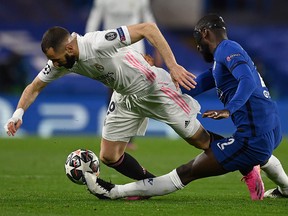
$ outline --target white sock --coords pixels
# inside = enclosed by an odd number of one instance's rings
[[[261,168],[266,174],[268,178],[272,180],[274,183],[280,187],[280,191],[285,195],[288,195],[288,178],[279,160],[273,155],[269,158],[269,159],[267,163],[263,166]]]
[[[181,181],[176,171],[176,169],[167,174],[158,177],[141,180],[136,182],[130,183],[123,185],[117,185],[110,191],[110,195],[112,199],[115,199],[123,197],[134,196],[159,196],[171,193],[178,190],[182,189],[184,186]]]

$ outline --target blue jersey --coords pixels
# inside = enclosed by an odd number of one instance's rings
[[[237,129],[235,135],[243,137],[259,136],[272,130],[280,125],[279,117],[276,104],[271,98],[269,92],[255,66],[253,62],[244,49],[236,42],[229,40],[223,40],[217,47],[214,53],[214,63],[212,69],[199,76],[196,80],[198,84],[195,89],[188,92],[183,92],[194,96],[202,92],[215,87],[219,98],[224,105],[225,109],[229,110],[231,115],[232,120]]]

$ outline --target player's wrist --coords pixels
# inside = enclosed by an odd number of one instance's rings
[[[17,110],[13,113],[12,118],[14,119],[18,119],[22,121],[22,118],[24,114],[24,109],[23,108],[20,108],[16,109]]]

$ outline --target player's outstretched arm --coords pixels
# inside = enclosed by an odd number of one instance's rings
[[[168,68],[170,72],[171,77],[177,89],[178,89],[180,85],[189,90],[192,88],[195,88],[196,83],[194,79],[196,78],[192,73],[187,71],[185,68],[177,64],[175,57],[168,43],[164,37],[155,23],[142,23],[139,24],[128,26],[128,30],[131,38],[131,43],[134,43],[144,38],[146,38],[159,52]]]
[[[31,84],[28,85],[24,90],[22,94],[18,103],[16,111],[14,112],[12,116],[7,122],[4,126],[4,128],[6,132],[9,136],[14,136],[15,134],[22,124],[22,117],[24,113],[28,108],[35,100],[39,94],[42,90],[47,84],[39,79],[40,78],[36,77]]]

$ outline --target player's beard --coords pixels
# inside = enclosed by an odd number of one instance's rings
[[[203,57],[206,62],[210,63],[214,61],[214,57],[212,53],[210,51],[208,44],[203,44],[199,45],[201,46],[201,51],[200,51]]]
[[[68,69],[71,69],[74,65],[76,61],[76,57],[72,55],[73,56],[69,56],[68,54],[65,54],[66,64],[60,65]]]

